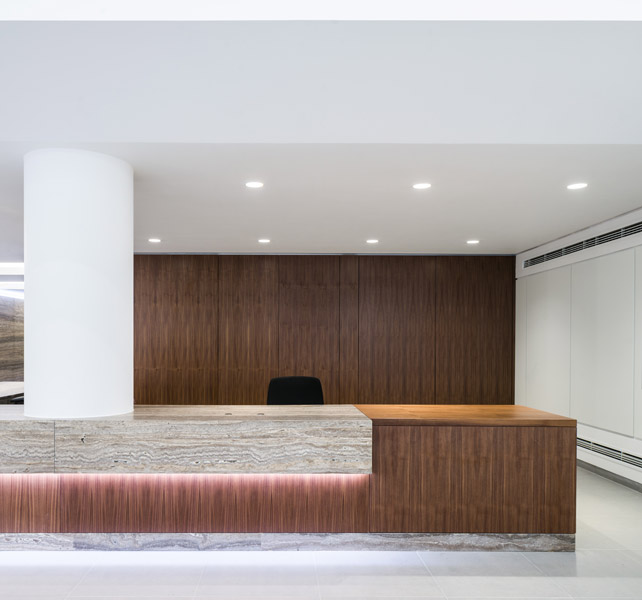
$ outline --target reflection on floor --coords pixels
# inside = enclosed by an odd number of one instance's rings
[[[101,598],[243,599],[248,598],[274,599],[407,598],[503,598],[590,598],[597,599],[628,598],[642,599],[642,495],[584,470],[578,470],[578,529],[576,553],[518,553],[328,552],[230,552],[216,553],[170,552],[108,553],[86,552],[0,552],[0,596],[1,600],[30,599],[51,600]]]

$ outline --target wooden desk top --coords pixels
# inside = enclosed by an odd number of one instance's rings
[[[518,405],[362,405],[354,405],[373,421],[373,425],[409,425],[420,426],[424,425],[479,426],[542,426],[573,427],[577,424],[576,420],[555,414]]]

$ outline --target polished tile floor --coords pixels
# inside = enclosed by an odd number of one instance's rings
[[[634,598],[642,600],[642,495],[581,469],[578,473],[578,528],[576,553],[338,552],[211,553],[173,552],[106,553],[88,552],[0,552],[0,600],[31,599],[50,600],[102,598],[246,599],[253,598],[270,599],[413,598],[511,599],[524,598],[590,598],[595,599]]]

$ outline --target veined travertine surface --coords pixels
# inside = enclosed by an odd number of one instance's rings
[[[317,406],[138,406],[132,414],[104,418],[45,421],[55,429],[55,473],[296,473],[300,474],[349,473],[359,474],[372,472],[372,422],[351,404]],[[0,438],[10,429],[28,435],[34,428],[34,421],[25,418],[13,408],[13,412],[0,417]],[[30,468],[30,472],[52,472]]]
[[[36,421],[32,420],[24,421],[0,420],[0,473],[6,474],[11,473],[54,473],[54,423],[50,421]],[[19,407],[7,406],[6,408],[14,409]]]
[[[441,534],[419,533],[326,533],[310,534],[284,533],[48,533],[41,534],[12,533],[0,535],[0,551],[33,550],[95,550],[99,551],[120,550],[173,551],[187,550],[194,551],[252,551],[333,550],[386,551],[488,551],[511,552],[575,552],[575,534]]]

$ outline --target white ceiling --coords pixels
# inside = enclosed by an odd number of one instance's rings
[[[55,23],[0,23],[0,261],[22,260],[22,153],[37,147],[68,145],[107,152],[130,161],[136,172],[136,250],[163,252],[309,252],[514,253],[642,206],[642,23],[509,23],[435,22]],[[571,194],[564,187],[575,180],[589,181],[589,189]],[[428,192],[413,191],[410,185],[424,179],[434,184]],[[266,182],[263,190],[247,190],[243,183],[254,178]],[[269,247],[259,246],[255,239],[266,236],[274,241]],[[474,249],[464,244],[471,236],[483,242]],[[151,247],[145,239],[160,236],[164,243]],[[379,237],[379,246],[366,246],[365,238]]]
[[[140,252],[250,252],[515,253],[639,207],[642,203],[640,173],[642,146],[360,145],[265,145],[83,144],[85,148],[113,154],[130,162],[135,168],[135,251]],[[0,144],[0,194],[4,199],[3,224],[12,221],[15,247],[21,247],[22,154],[34,146],[27,144]],[[587,180],[589,189],[573,192],[567,191],[566,184]],[[245,188],[245,181],[262,180],[266,186],[258,191]],[[434,187],[425,191],[413,190],[412,183],[430,181]],[[5,233],[0,251],[7,253],[10,236]],[[482,240],[474,249],[464,243],[473,237]],[[269,247],[256,243],[263,236],[273,240]],[[381,240],[377,247],[365,244],[368,237]],[[149,237],[161,237],[162,244],[148,244]]]
[[[642,144],[642,23],[544,22],[320,22],[114,23],[0,23],[0,139],[11,141],[221,143],[607,144]]]

